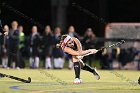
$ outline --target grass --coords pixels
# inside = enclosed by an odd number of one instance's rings
[[[61,70],[33,69],[23,69],[19,70],[9,69],[11,70],[4,69],[0,69],[0,72],[3,73],[15,76],[22,78],[27,79],[27,77],[31,77],[32,78],[32,82],[28,84],[20,82],[7,78],[0,78],[0,93],[139,93],[140,91],[140,85],[137,84],[137,81],[140,75],[140,72],[138,71],[131,71],[125,70],[127,71],[110,70],[99,70],[100,74],[101,74],[101,78],[100,80],[96,80],[94,76],[90,73],[85,71],[81,71],[81,77],[83,81],[83,83],[81,84],[73,84],[74,76],[74,71],[65,69]],[[18,89],[13,89],[10,87],[14,87]]]

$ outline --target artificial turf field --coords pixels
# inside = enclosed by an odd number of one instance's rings
[[[99,70],[101,77],[101,79],[100,80],[96,80],[94,76],[90,73],[85,71],[81,71],[81,78],[83,81],[83,83],[81,84],[73,84],[74,76],[74,71],[72,70],[62,69],[64,70],[56,70],[34,69],[22,69],[18,70],[10,69],[11,70],[4,69],[0,69],[0,72],[3,73],[15,76],[26,79],[29,77],[33,78],[31,83],[24,83],[13,80],[5,77],[6,78],[0,78],[0,93],[140,93],[140,85],[137,84],[137,81],[140,75],[140,71],[131,71],[125,70],[121,71],[117,70]]]

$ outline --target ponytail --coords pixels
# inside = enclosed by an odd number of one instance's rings
[[[62,35],[61,38],[60,42],[57,44],[56,43],[56,48],[60,48],[63,42],[63,40],[68,36],[66,35]]]

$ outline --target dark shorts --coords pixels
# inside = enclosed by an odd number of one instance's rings
[[[45,57],[48,56],[52,56],[52,53],[53,49],[51,45],[50,47],[48,47],[44,48],[44,49],[43,53]]]

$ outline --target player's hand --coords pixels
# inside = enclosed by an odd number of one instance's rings
[[[75,56],[79,59],[83,59],[83,56]]]

